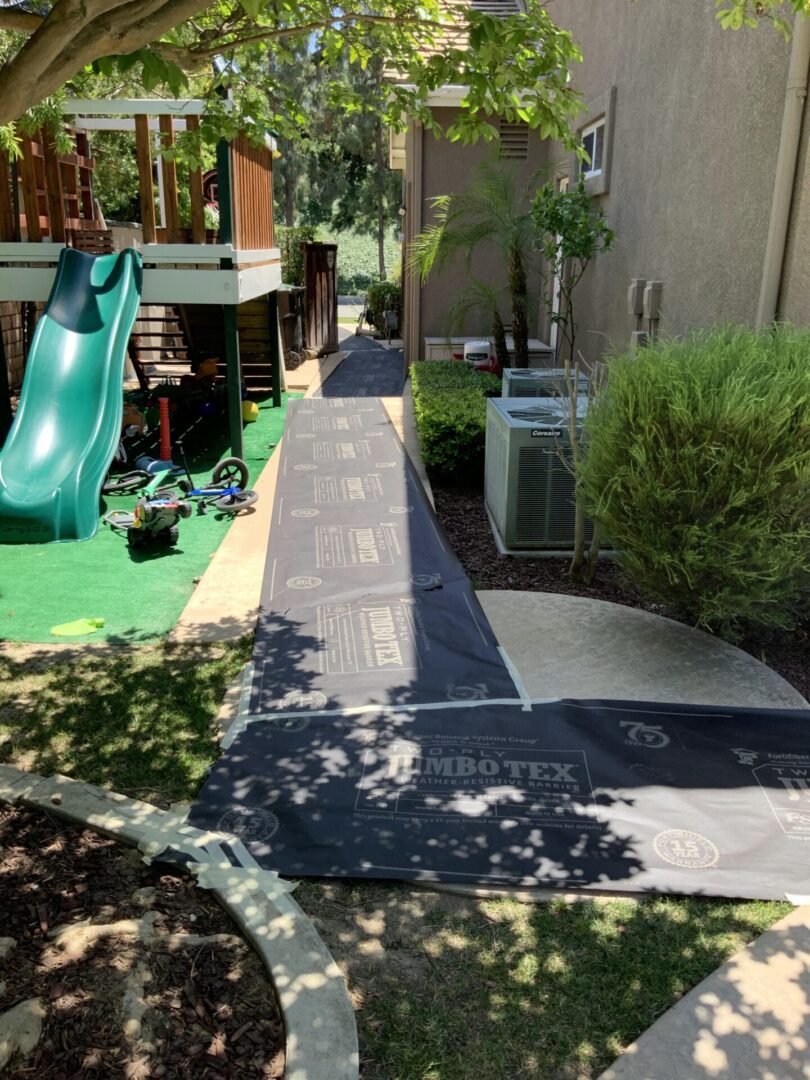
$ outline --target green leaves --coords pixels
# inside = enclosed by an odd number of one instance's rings
[[[810,16],[810,0],[716,0],[718,10],[715,16],[723,29],[738,30],[745,27],[756,28],[761,20],[765,20],[770,22],[774,29],[789,37],[792,29],[789,15]]]

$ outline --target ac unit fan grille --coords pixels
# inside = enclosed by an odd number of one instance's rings
[[[575,523],[575,489],[574,478],[560,459],[558,450],[538,445],[520,447],[518,457],[518,478],[515,523],[517,543],[533,544],[542,543],[552,546],[570,547],[574,541]],[[592,523],[586,519],[586,542],[592,534]]]
[[[560,420],[560,412],[536,406],[528,406],[524,409],[511,409],[507,410],[508,415],[513,419],[544,424],[552,423]]]

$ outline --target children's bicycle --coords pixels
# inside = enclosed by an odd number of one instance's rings
[[[210,484],[197,486],[192,479],[185,456],[181,449],[181,453],[185,475],[177,481],[177,485],[186,498],[197,500],[197,514],[207,514],[210,508],[229,514],[235,514],[258,502],[258,493],[247,488],[249,476],[247,465],[241,459],[234,457],[225,458],[214,467]]]

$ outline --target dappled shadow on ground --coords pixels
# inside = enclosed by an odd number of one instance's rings
[[[345,972],[359,1019],[364,1080],[469,1080],[472,1076],[506,1080],[581,1080],[596,1077],[670,1005],[787,909],[788,905],[664,899],[592,901],[524,906],[510,900],[473,900],[400,886],[369,883],[302,882],[295,893]],[[809,1008],[804,976],[797,975],[785,991],[800,993],[805,1017]],[[662,1061],[655,1080],[682,1080],[686,1075]],[[758,1029],[776,1021],[766,1008],[751,1018]],[[747,1007],[741,995],[732,988],[729,995],[741,1012]],[[726,1080],[741,1076],[732,1070],[716,1074]],[[775,1066],[773,1049],[763,1062]]]
[[[163,805],[175,800],[192,798],[217,752],[213,723],[227,686],[249,655],[250,642],[246,638],[232,645],[204,646],[161,644],[137,648],[120,641],[88,648],[78,645],[52,649],[46,646],[4,647],[0,653],[0,759],[46,775],[58,772]]]

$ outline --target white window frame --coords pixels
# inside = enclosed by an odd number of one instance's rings
[[[594,151],[597,147],[597,143],[601,145],[600,165],[597,169],[592,168],[593,162],[587,165],[584,160],[580,162],[579,176],[586,180],[602,175],[605,160],[606,148],[606,139],[607,129],[605,116],[601,116],[582,130],[580,136],[582,145],[589,134],[594,134]],[[602,128],[601,137],[596,135]]]

